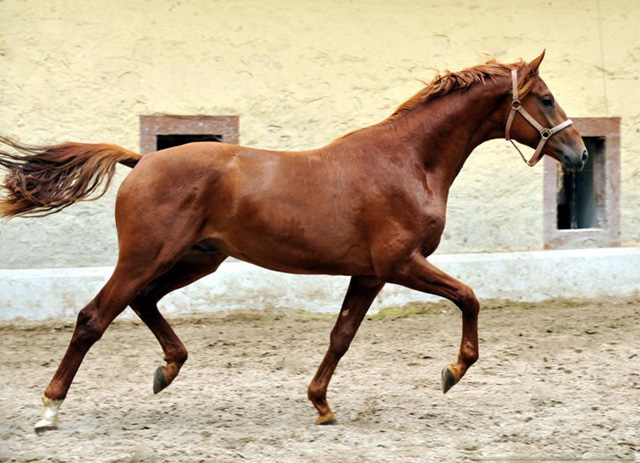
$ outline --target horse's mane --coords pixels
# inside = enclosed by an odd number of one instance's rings
[[[396,119],[404,113],[438,98],[459,90],[463,91],[468,89],[474,84],[478,82],[484,83],[486,79],[494,79],[497,77],[503,77],[511,75],[511,70],[524,68],[527,64],[523,61],[511,64],[502,64],[493,60],[476,66],[472,66],[457,72],[446,71],[438,75],[421,90],[408,100],[403,103],[387,120],[388,121]],[[521,87],[520,94],[523,95],[529,90],[533,82],[528,82],[530,86]]]
[[[421,90],[411,98],[398,107],[392,115],[377,125],[382,125],[400,118],[407,113],[436,99],[457,91],[465,91],[478,82],[484,84],[486,79],[494,79],[498,77],[510,76],[512,69],[518,69],[518,84],[520,97],[524,96],[532,87],[536,79],[531,79],[529,75],[530,64],[522,60],[509,64],[498,63],[495,59],[485,63],[467,68],[457,72],[445,71],[439,74]],[[360,129],[342,136],[342,138],[364,129]]]

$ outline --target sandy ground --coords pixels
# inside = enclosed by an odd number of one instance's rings
[[[40,397],[66,348],[72,328],[68,324],[16,322],[0,324],[0,461],[9,462],[329,462],[586,461],[640,461],[640,301],[528,304],[485,303],[480,322],[481,358],[462,381],[445,396],[440,391],[440,369],[455,358],[460,334],[460,316],[450,305],[413,306],[402,312],[366,320],[330,385],[329,400],[339,420],[334,426],[314,426],[315,411],[306,398],[306,387],[326,349],[333,318],[294,312],[240,312],[173,319],[172,324],[190,351],[190,357],[177,380],[159,395],[152,395],[152,374],[161,361],[162,353],[151,333],[137,321],[117,321],[88,355],[61,410],[60,430],[37,436],[32,427],[41,415]]]

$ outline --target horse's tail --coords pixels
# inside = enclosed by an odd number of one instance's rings
[[[132,168],[142,159],[140,154],[129,151],[116,145],[102,144],[65,143],[49,146],[30,146],[5,137],[0,136],[0,142],[16,150],[16,155],[0,149],[0,165],[9,171],[1,185],[6,190],[0,197],[0,217],[37,217],[53,214],[81,200],[95,200],[104,195],[115,172],[117,162]]]

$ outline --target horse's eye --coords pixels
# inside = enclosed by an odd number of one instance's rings
[[[543,97],[542,101],[545,106],[549,107],[553,107],[554,105],[554,101],[553,97],[549,95],[550,96],[547,96]]]

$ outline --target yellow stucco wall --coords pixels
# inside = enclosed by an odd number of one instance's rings
[[[115,143],[139,150],[139,116],[160,113],[188,115],[240,115],[241,144],[278,149],[300,149],[320,146],[348,131],[380,121],[422,86],[418,79],[430,80],[436,70],[464,68],[493,57],[506,62],[536,57],[544,48],[548,50],[541,74],[571,117],[622,117],[622,244],[640,245],[640,3],[636,0],[560,0],[537,2],[506,0],[461,0],[445,2],[427,0],[311,1],[274,0],[213,1],[101,0],[0,0],[0,132],[36,144],[68,140]],[[446,252],[542,249],[542,167],[528,169],[505,141],[491,141],[473,154],[452,190],[447,227],[440,250]],[[38,220],[14,220],[1,226],[0,268],[108,265],[115,262],[116,246],[112,194],[98,202],[79,204],[55,216]]]

